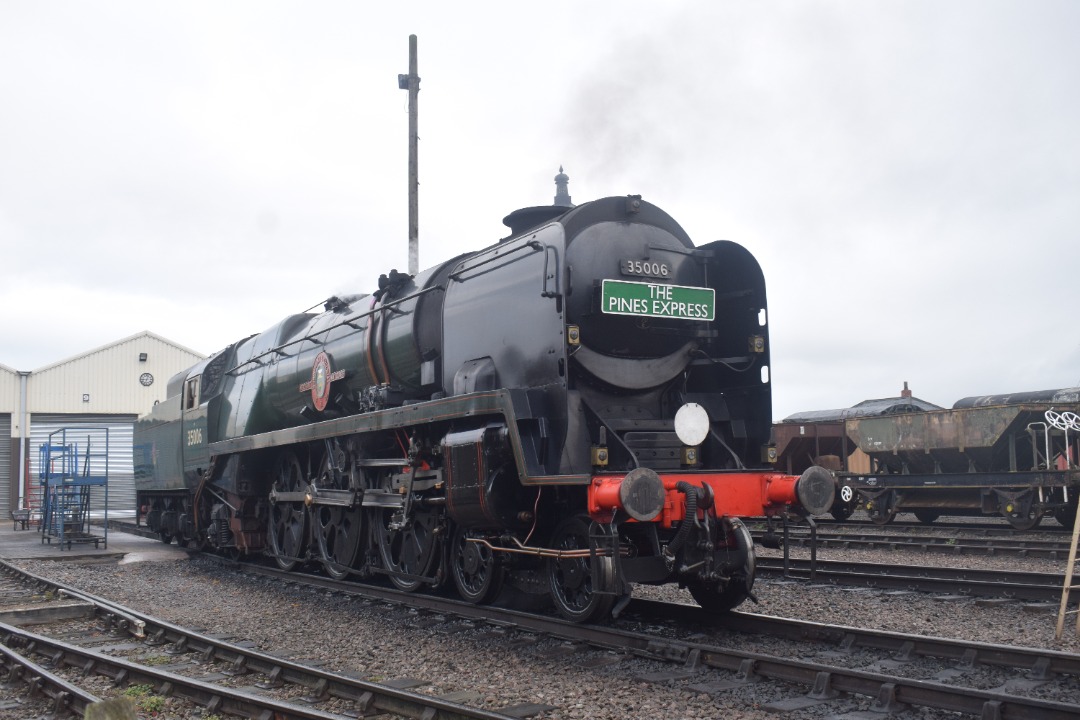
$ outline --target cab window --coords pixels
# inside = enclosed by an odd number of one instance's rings
[[[184,402],[183,406],[186,411],[198,407],[199,403],[199,392],[200,376],[195,376],[186,380],[184,395]]]

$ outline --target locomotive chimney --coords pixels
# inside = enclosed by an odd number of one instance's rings
[[[904,381],[903,389],[901,392],[901,398],[912,398],[912,393],[908,386],[908,382]]]
[[[511,229],[511,235],[505,240],[540,224],[560,216],[570,209],[574,207],[567,189],[569,179],[560,165],[559,172],[555,177],[555,181],[557,190],[553,205],[521,208],[512,212],[503,219],[503,224]]]
[[[568,184],[569,178],[564,172],[563,168],[560,164],[559,172],[555,177],[555,181],[557,189],[556,195],[554,199],[553,205],[563,207],[572,208],[573,206],[568,190]]]

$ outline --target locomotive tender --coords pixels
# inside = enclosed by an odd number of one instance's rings
[[[755,566],[752,540],[739,517],[827,511],[833,501],[834,480],[819,467],[795,477],[768,467],[771,409],[765,282],[754,256],[734,242],[718,241],[697,248],[674,219],[637,195],[517,210],[504,220],[512,234],[491,247],[468,253],[413,276],[392,271],[373,294],[329,298],[323,312],[289,316],[263,333],[239,341],[169,380],[168,398],[135,425],[136,485],[141,517],[162,538],[236,554],[270,554],[284,570],[312,560],[333,577],[384,575],[403,591],[452,583],[464,600],[489,603],[508,579],[522,590],[548,593],[563,616],[582,623],[620,610],[634,583],[679,583],[706,609],[724,612],[751,596]]]

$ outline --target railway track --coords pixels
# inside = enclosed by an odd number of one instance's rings
[[[46,712],[53,717],[61,717],[67,715],[82,717],[90,706],[102,702],[97,696],[73,684],[39,664],[11,649],[5,644],[0,644],[0,667],[7,685],[24,684],[29,694],[34,697]],[[32,715],[44,715],[31,711]],[[0,709],[5,709],[0,703]]]
[[[1067,537],[1042,539],[1033,539],[1004,536],[982,537],[971,537],[964,534],[909,534],[855,531],[833,531],[829,529],[819,529],[816,534],[817,548],[881,550],[906,550],[961,555],[989,555],[1044,558],[1054,560],[1066,560],[1069,553],[1069,541]],[[789,547],[810,547],[811,537],[807,532],[793,532],[788,535],[787,543]],[[755,542],[760,544],[767,533],[759,529],[752,532]]]
[[[981,532],[990,535],[1018,535],[1045,534],[1051,536],[1068,532],[1072,528],[1063,526],[1052,519],[1027,531],[1019,531],[1014,528],[1003,518],[992,520],[974,519],[949,521],[945,519],[939,519],[930,524],[915,520],[894,520],[884,525],[873,523],[862,511],[854,516],[841,521],[828,517],[816,518],[815,521],[820,527],[838,530],[880,530],[887,529],[905,532],[912,531],[942,530],[952,532]]]
[[[409,718],[507,720],[528,715],[493,712],[411,691],[408,683],[382,684],[362,681],[253,650],[242,643],[208,636],[137,612],[25,572],[0,561],[3,579],[0,589],[0,646],[4,651],[0,657],[7,679],[25,681],[29,695],[46,696],[51,713],[82,715],[88,705],[100,700],[65,676],[65,668],[86,675],[101,675],[118,685],[149,687],[160,696],[179,698],[210,713],[257,718],[340,720],[361,715],[386,713]],[[237,678],[252,679],[254,684],[236,687]]]
[[[888,710],[910,705],[968,713],[985,717],[1080,717],[1080,693],[1075,692],[1066,703],[1021,697],[1026,692],[1043,692],[1048,685],[1053,696],[1069,693],[1057,685],[1076,685],[1080,674],[1080,656],[1068,653],[957,641],[802,622],[743,613],[714,618],[692,606],[634,600],[620,619],[618,628],[572,625],[557,619],[496,608],[474,606],[440,597],[404,594],[389,589],[338,582],[322,576],[290,574],[262,565],[235,565],[216,557],[214,561],[283,583],[312,588],[376,606],[407,607],[418,614],[415,625],[442,628],[444,632],[484,634],[496,642],[535,644],[584,663],[618,662],[643,682],[683,682],[691,692],[722,692],[764,678],[791,685],[790,696],[776,710],[830,701],[838,693],[865,697],[872,708]],[[1021,598],[1020,587],[1032,582],[1032,574],[1012,572],[979,580],[988,587],[1006,588],[1009,596]],[[760,653],[757,638],[765,635],[799,642],[791,650],[767,655]],[[879,566],[845,568],[853,577],[862,573],[859,584],[885,589]],[[665,661],[672,669],[660,673],[634,669],[636,662]],[[942,583],[964,571],[924,569]],[[744,649],[725,647],[733,629],[744,634]],[[925,591],[956,592],[955,586],[933,588],[921,577]],[[912,589],[913,578],[907,577],[894,588]],[[972,675],[975,688],[956,685]],[[759,569],[764,569],[772,560],[759,557]]]
[[[806,559],[789,559],[775,558],[758,556],[757,569],[759,574],[841,585],[889,590],[952,594],[974,597],[1012,599],[1044,603],[1059,602],[1065,577],[1059,574],[1031,572],[1016,570],[983,570],[951,567],[888,565],[873,563],[817,560],[815,567]]]
[[[873,710],[890,712],[908,706],[940,709],[992,718],[1074,718],[1080,715],[1080,655],[818,624],[743,613],[714,617],[694,606],[634,600],[616,626],[579,626],[557,618],[495,607],[469,605],[458,600],[337,581],[317,575],[290,573],[259,565],[242,564],[237,570],[380,604],[406,606],[420,613],[416,624],[462,628],[512,642],[536,642],[545,637],[554,654],[581,658],[582,663],[623,662],[627,671],[643,682],[685,681],[689,692],[717,693],[765,678],[790,685],[791,695],[771,709],[790,710],[828,702],[842,693],[864,696]],[[764,654],[754,650],[761,635],[789,640],[793,647],[781,654]],[[671,669],[659,672],[634,669],[634,661],[666,662]],[[1069,695],[1069,702],[1046,701],[1033,695],[1057,684],[1053,693]],[[991,690],[961,684],[964,678],[975,673],[983,685],[988,675],[995,679]],[[732,630],[743,634],[743,648],[725,647]],[[927,664],[934,670],[927,681]]]

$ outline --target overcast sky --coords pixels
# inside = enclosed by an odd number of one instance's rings
[[[5,0],[0,15],[0,365],[30,371],[147,329],[206,355],[340,292],[371,292],[380,273],[407,267],[407,93],[397,88],[397,75],[408,71],[408,35],[418,35],[420,77],[420,266],[426,267],[506,235],[500,219],[516,207],[551,203],[558,166],[565,166],[574,202],[635,193],[669,211],[699,244],[725,238],[745,244],[762,263],[768,284],[775,415],[848,406],[865,399],[896,396],[905,380],[918,397],[946,406],[963,396],[1080,386],[1077,272],[1080,255],[1080,3],[990,0],[903,2],[457,2],[366,3],[352,2],[52,2]]]

